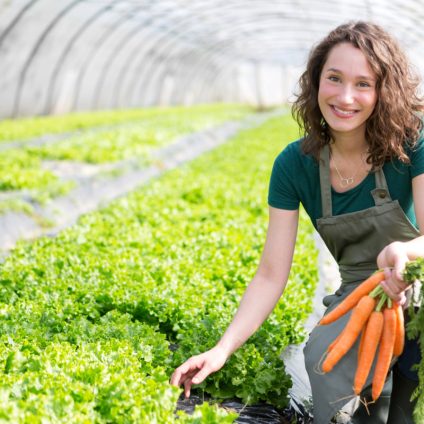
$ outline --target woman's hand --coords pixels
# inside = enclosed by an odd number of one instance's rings
[[[192,357],[185,362],[175,370],[171,378],[170,383],[175,386],[184,385],[184,392],[187,399],[190,395],[190,391],[192,384],[199,384],[204,381],[205,378],[212,373],[217,371],[223,367],[229,355],[224,349],[219,346],[215,346],[215,347],[201,354]]]
[[[393,242],[386,246],[380,253],[377,258],[377,264],[379,269],[384,269],[385,275],[385,279],[381,284],[382,287],[386,294],[395,301],[403,305],[406,301],[405,290],[409,289],[411,286],[404,282],[402,277],[406,263],[410,261],[405,243],[401,242]]]

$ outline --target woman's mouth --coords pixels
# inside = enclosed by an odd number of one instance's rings
[[[359,110],[347,109],[342,109],[336,106],[332,105],[330,105],[331,108],[335,114],[339,117],[345,118],[349,118],[355,115],[358,111]]]

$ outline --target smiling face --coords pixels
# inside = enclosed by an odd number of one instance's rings
[[[335,140],[340,136],[351,135],[364,141],[366,121],[373,112],[377,100],[376,83],[376,76],[362,51],[349,43],[340,43],[331,50],[321,72],[318,96],[318,102],[322,115],[330,128],[332,136]]]

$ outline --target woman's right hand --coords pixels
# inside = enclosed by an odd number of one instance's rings
[[[201,354],[193,356],[177,368],[171,377],[170,383],[175,386],[184,385],[184,392],[187,399],[190,395],[190,391],[192,384],[199,384],[204,381],[206,377],[212,373],[217,371],[223,367],[229,355],[224,349],[219,346],[215,346],[215,347]]]

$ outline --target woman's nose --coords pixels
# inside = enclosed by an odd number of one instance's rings
[[[351,85],[342,85],[340,88],[339,96],[338,96],[340,101],[347,104],[353,103],[354,99],[354,90]]]

